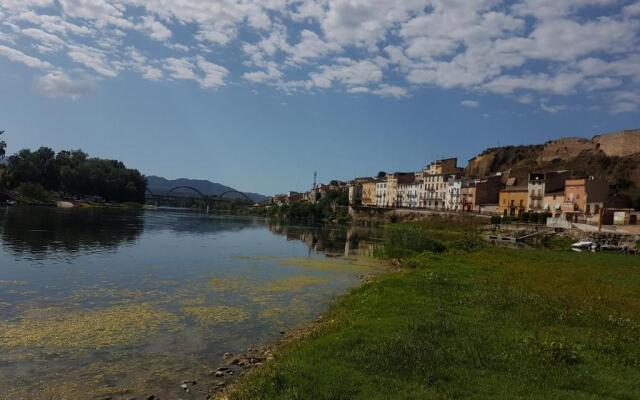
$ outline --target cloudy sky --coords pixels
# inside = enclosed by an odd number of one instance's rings
[[[0,129],[6,129],[10,152],[25,147],[81,148],[96,156],[117,158],[149,175],[210,179],[245,190],[268,193],[309,187],[316,169],[321,180],[376,174],[380,170],[415,170],[435,157],[458,156],[463,162],[487,146],[541,142],[560,136],[584,136],[640,126],[640,0],[625,0],[171,0],[0,0]]]

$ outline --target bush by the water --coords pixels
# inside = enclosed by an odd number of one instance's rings
[[[270,217],[286,220],[308,222],[313,223],[330,220],[338,222],[346,222],[349,220],[348,209],[348,194],[346,191],[332,190],[326,193],[318,202],[313,203],[306,201],[299,201],[280,206],[276,205],[269,206],[266,214]]]
[[[33,200],[40,201],[48,201],[48,196],[46,190],[40,184],[36,183],[25,182],[20,184],[15,190],[24,196]]]
[[[485,246],[485,242],[478,235],[474,225],[479,223],[471,220],[460,221],[444,217],[435,217],[431,220],[411,223],[393,224],[386,227],[382,246],[377,252],[377,256],[385,258],[404,258],[425,252],[438,254],[447,251],[461,251],[465,252],[477,250]]]
[[[491,216],[491,224],[501,224],[524,223],[541,224],[545,225],[550,214],[544,213],[534,213],[524,212],[517,216]]]

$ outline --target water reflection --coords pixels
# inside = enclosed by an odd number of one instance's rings
[[[49,254],[62,252],[72,254],[97,248],[104,249],[114,249],[121,245],[135,242],[144,229],[143,215],[142,211],[135,211],[125,212],[101,209],[70,210],[34,207],[6,207],[0,210],[0,237],[3,245],[18,254],[27,254],[34,258],[44,258]]]
[[[0,209],[0,398],[86,398],[88,392],[118,400],[133,397],[144,398],[152,392],[164,398],[180,398],[179,379],[211,380],[206,371],[217,366],[225,352],[236,352],[279,338],[281,331],[313,319],[337,296],[360,282],[361,277],[378,267],[367,257],[340,257],[355,253],[371,253],[372,231],[364,228],[290,226],[253,218],[208,215],[184,212],[143,212],[96,209],[15,208]],[[164,367],[151,370],[135,368],[142,361]],[[121,396],[114,395],[114,389],[124,387],[128,391]],[[170,371],[181,371],[184,377],[178,378]]]
[[[352,226],[347,227],[341,226],[313,230],[308,227],[283,224],[281,223],[270,223],[269,228],[272,232],[284,236],[289,240],[295,240],[304,242],[308,247],[310,252],[322,252],[329,256],[336,256],[341,255],[346,257],[353,252],[366,255],[372,255],[376,239],[377,230],[371,228]]]

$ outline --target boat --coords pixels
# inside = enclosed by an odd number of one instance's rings
[[[595,249],[595,244],[593,241],[589,241],[583,240],[584,241],[579,241],[571,245],[571,250],[579,252],[584,251],[591,250]]]

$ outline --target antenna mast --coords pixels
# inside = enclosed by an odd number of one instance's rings
[[[314,189],[317,187],[317,171],[314,171],[313,190]]]

